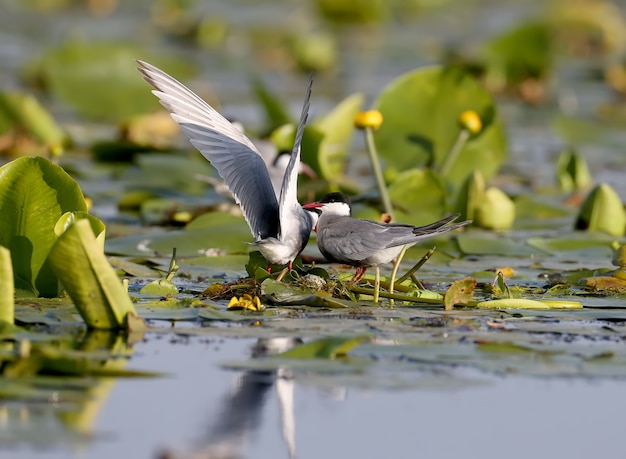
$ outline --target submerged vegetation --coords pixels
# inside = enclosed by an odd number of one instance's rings
[[[384,85],[374,91],[358,79],[338,86],[352,40],[375,56],[390,22],[407,21],[454,10],[453,2],[305,1],[311,23],[301,29],[258,26],[241,28],[209,13],[199,2],[154,1],[146,28],[169,45],[162,52],[156,40],[128,45],[112,35],[106,40],[68,38],[24,59],[14,77],[20,89],[0,88],[0,340],[3,342],[0,398],[46,401],[52,392],[75,405],[79,414],[89,400],[105,400],[106,382],[99,377],[156,375],[125,368],[135,343],[148,334],[170,332],[156,326],[161,320],[174,325],[176,332],[262,338],[286,336],[307,340],[284,353],[244,362],[226,362],[224,366],[247,370],[288,368],[307,373],[361,373],[378,361],[393,362],[404,369],[465,364],[495,374],[626,376],[623,158],[626,24],[616,5],[603,1],[549,3],[533,16],[465,46],[443,38],[427,58],[414,58],[413,69],[403,64],[385,73]],[[299,181],[300,202],[309,202],[333,190],[350,194],[355,216],[422,226],[451,213],[473,221],[472,226],[453,235],[425,241],[409,251],[381,280],[380,301],[374,302],[373,275],[354,283],[349,268],[326,264],[312,240],[281,283],[276,280],[280,265],[268,272],[265,260],[245,244],[252,239],[241,211],[224,190],[214,169],[180,137],[177,126],[160,107],[135,69],[134,58],[150,60],[189,86],[218,108],[220,103],[245,115],[252,104],[256,118],[242,120],[251,136],[277,151],[290,150],[296,130],[290,94],[276,90],[303,82],[301,74],[315,69],[320,77],[313,92],[311,119],[303,133],[302,160],[308,171]],[[238,111],[238,92],[246,82],[232,82],[235,91],[221,91],[208,68],[172,52],[178,45],[209,55],[213,63],[220,62],[221,79],[241,70],[229,65],[230,53],[242,52],[233,43],[243,43],[257,66],[243,76],[249,78],[250,98]],[[126,7],[120,2],[49,1],[12,2],[13,14],[42,15],[53,10],[59,19],[78,4],[88,17],[113,17]],[[586,97],[571,87],[591,87],[608,95],[591,108]],[[71,432],[85,433],[88,422],[64,418]],[[184,329],[175,326],[181,320],[204,326]],[[534,139],[536,129],[549,139]]]

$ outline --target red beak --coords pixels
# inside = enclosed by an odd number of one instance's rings
[[[323,207],[323,204],[319,202],[312,202],[310,203],[309,203],[302,205],[302,208],[307,209],[313,209]]]

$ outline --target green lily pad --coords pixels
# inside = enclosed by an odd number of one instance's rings
[[[485,47],[485,57],[487,69],[486,79],[488,84],[498,90],[514,88],[529,80],[544,80],[552,69],[553,60],[552,35],[548,26],[542,23],[532,22],[520,25],[490,40]]]
[[[333,110],[322,117],[317,119],[310,125],[322,135],[317,152],[307,149],[303,144],[302,155],[302,160],[313,168],[318,175],[325,180],[336,184],[345,173],[354,127],[354,117],[360,111],[364,101],[364,95],[358,93],[347,97],[336,106]]]
[[[446,292],[444,296],[444,310],[452,310],[455,305],[463,305],[468,303],[472,298],[474,290],[477,284],[477,280],[473,278],[467,277],[467,278],[454,282]]]
[[[12,255],[16,289],[30,290],[33,294],[52,297],[58,295],[58,282],[51,267],[46,261],[49,252],[57,237],[53,229],[64,212],[87,211],[83,195],[77,183],[60,167],[41,157],[33,158],[23,157],[6,164],[0,168],[0,213],[3,217],[0,222],[0,245],[7,247]]]
[[[613,240],[599,232],[596,237],[589,237],[584,239],[576,238],[544,238],[536,237],[527,239],[527,243],[531,246],[548,253],[555,252],[578,252],[593,249],[602,249],[609,257],[612,252],[611,248]]]
[[[138,75],[134,60],[147,54],[137,48],[121,42],[100,42],[88,43],[80,41],[69,41],[59,47],[49,51],[39,59],[33,67],[37,77],[42,80],[52,94],[70,105],[81,115],[103,120],[118,121],[140,114],[156,110],[158,106],[153,96],[146,89],[146,85]],[[176,59],[159,57],[151,60],[160,67],[170,71],[175,67],[175,74],[184,79],[190,75],[189,63]]]
[[[109,257],[108,260],[112,267],[122,270],[127,274],[131,276],[147,278],[158,277],[161,275],[158,272],[142,264],[136,263],[127,259],[119,257]]]
[[[166,279],[158,279],[151,282],[140,289],[140,294],[151,295],[157,295],[161,296],[176,295],[179,293],[178,289],[174,283]]]
[[[447,192],[443,181],[437,172],[427,169],[410,169],[399,174],[395,180],[388,188],[389,196],[397,213],[396,220],[417,225],[429,223],[440,218],[445,209],[445,200]]]
[[[503,127],[492,98],[473,77],[459,69],[436,67],[429,67],[416,70],[401,76],[388,85],[379,96],[374,106],[383,114],[383,122],[379,130],[375,132],[375,142],[379,153],[386,165],[400,171],[422,166],[440,168],[463,128],[460,124],[459,117],[464,111],[471,110],[477,113],[482,123],[482,130],[478,135],[472,136],[462,149],[444,178],[449,187],[456,188],[474,170],[479,170],[486,180],[495,174],[506,155],[506,143]]]
[[[460,249],[464,254],[485,255],[516,256],[531,256],[544,253],[544,251],[538,248],[531,247],[521,242],[503,238],[491,237],[479,237],[471,235],[460,234],[455,237]]]
[[[213,212],[204,215],[189,223],[184,230],[179,230],[149,234],[143,234],[106,240],[106,253],[130,256],[142,256],[158,254],[170,254],[175,247],[180,257],[194,257],[204,254],[204,256],[247,253],[248,249],[247,243],[252,242],[252,237],[248,226],[242,216],[236,216],[223,212]]]

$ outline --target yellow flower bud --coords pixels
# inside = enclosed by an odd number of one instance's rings
[[[478,134],[482,129],[482,122],[479,116],[475,111],[471,110],[467,110],[460,114],[459,120],[460,124],[468,131],[472,134]]]
[[[381,113],[377,110],[370,110],[368,111],[362,111],[356,114],[354,121],[355,127],[359,129],[371,128],[375,130],[379,128],[383,121],[383,117]]]
[[[258,311],[262,311],[264,308],[261,303],[259,298],[256,296],[252,297],[252,296],[248,294],[244,294],[242,297],[238,298],[236,296],[232,297],[228,305],[228,309],[235,310],[243,310]]]

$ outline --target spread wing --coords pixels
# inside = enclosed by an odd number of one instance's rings
[[[202,155],[212,163],[239,205],[254,237],[258,240],[278,235],[279,215],[277,198],[274,193],[267,168],[256,147],[244,134],[198,96],[171,76],[154,66],[145,62],[137,60],[139,71],[144,75],[144,79],[156,89],[152,91],[189,138],[192,145],[200,151]]]
[[[310,222],[307,212],[302,209],[297,198],[297,181],[299,170],[300,160],[301,144],[305,126],[307,121],[313,80],[313,72],[309,76],[308,85],[300,118],[298,125],[294,144],[290,159],[284,174],[280,195],[279,207],[280,229],[280,235],[290,234],[294,234],[301,231],[300,222]],[[311,229],[309,226],[308,230],[310,234]]]

